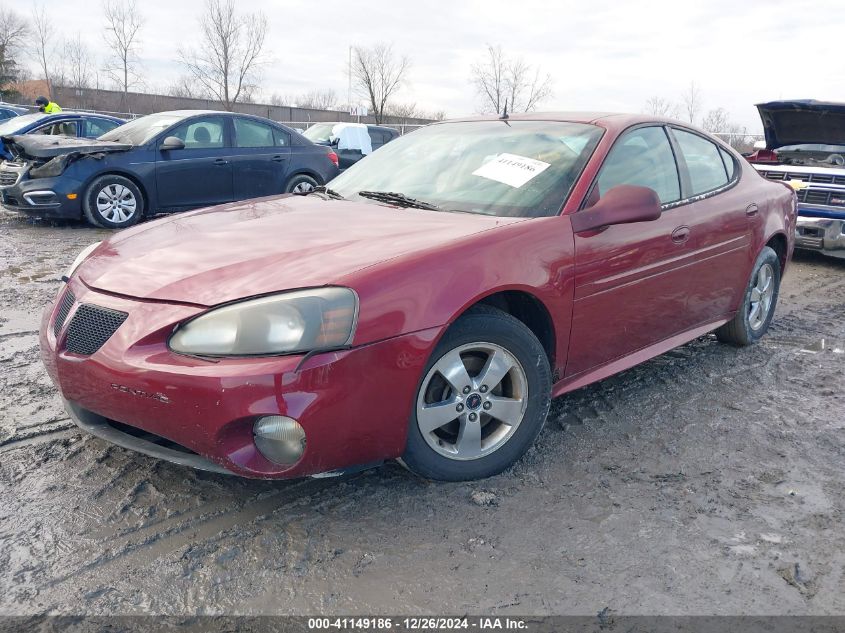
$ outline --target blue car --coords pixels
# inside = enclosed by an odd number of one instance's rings
[[[0,103],[0,121],[1,121],[26,114],[31,111],[24,108],[4,103]]]
[[[86,219],[92,224],[108,228],[125,228],[153,214],[179,211],[283,193],[305,193],[331,180],[338,172],[338,155],[330,148],[314,144],[294,130],[261,117],[226,112],[193,110],[157,113],[131,121],[93,140],[36,136],[1,136],[4,148],[15,156],[0,166],[0,200],[4,208],[40,217]]]
[[[47,114],[39,112],[11,117],[0,122],[0,137],[25,134],[55,135],[85,138],[96,138],[125,123],[123,119],[105,115],[75,112],[68,111],[54,114]],[[7,160],[13,157],[4,146],[0,154]]]

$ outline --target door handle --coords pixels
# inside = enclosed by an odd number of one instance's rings
[[[674,229],[671,235],[671,238],[673,242],[680,245],[685,243],[688,241],[690,234],[690,226],[683,225]]]
[[[751,203],[753,204],[748,205],[745,211],[746,216],[751,217],[757,215],[759,211],[759,206],[755,203]]]
[[[277,162],[283,162],[287,159],[285,157],[280,155],[277,155],[272,157],[272,161]]]
[[[214,161],[215,166],[216,165],[221,166],[229,164],[229,161],[221,158],[219,158]]]

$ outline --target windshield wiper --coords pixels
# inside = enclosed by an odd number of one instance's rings
[[[314,187],[311,191],[305,192],[305,195],[312,193],[322,194],[332,199],[345,200],[345,197],[332,189],[324,185],[319,185],[321,186]]]
[[[304,192],[299,195],[308,195],[314,193],[322,194],[332,199],[345,200],[345,197],[333,190],[326,186],[322,185],[313,188],[309,191]]]
[[[417,208],[421,209],[438,211],[442,209],[437,205],[410,197],[404,194],[395,192],[373,191],[358,191],[359,196],[383,202],[387,202],[396,204],[400,206]]]

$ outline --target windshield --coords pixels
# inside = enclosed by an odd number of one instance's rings
[[[459,211],[499,216],[536,217],[557,214],[603,133],[602,129],[592,125],[563,122],[537,121],[479,121],[435,124],[396,139],[355,164],[332,181],[329,186],[346,198],[360,197],[359,192],[395,192],[435,205],[446,211]]]
[[[118,127],[100,136],[98,140],[120,142],[138,146],[149,142],[162,131],[185,118],[185,114],[161,113],[146,116],[136,119]]]
[[[12,135],[24,128],[46,117],[46,115],[41,113],[34,113],[12,118],[1,123],[0,124],[0,136],[7,135]]]
[[[330,138],[332,130],[335,124],[333,122],[328,124],[317,124],[313,125],[303,132],[303,136],[316,143],[324,142],[328,142]]]

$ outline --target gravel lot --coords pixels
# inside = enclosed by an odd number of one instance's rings
[[[799,254],[787,273],[772,330],[760,345],[742,350],[724,346],[709,335],[615,377],[557,400],[537,445],[515,468],[490,480],[464,485],[421,481],[394,464],[343,479],[257,482],[191,471],[126,451],[74,430],[40,362],[36,331],[43,306],[57,293],[57,278],[82,247],[109,234],[77,224],[35,223],[12,215],[0,217],[0,613],[132,614],[391,613],[595,614],[603,609],[620,614],[845,614],[845,353],[845,261]]]

